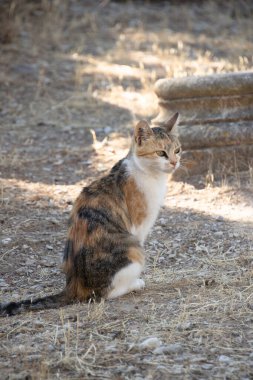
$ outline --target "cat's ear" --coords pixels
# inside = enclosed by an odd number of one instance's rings
[[[143,142],[144,141],[150,138],[153,134],[153,132],[149,125],[147,121],[143,120],[140,120],[135,127],[134,133],[135,141],[138,145],[139,146],[141,146]]]
[[[171,118],[163,123],[162,122],[162,126],[167,132],[171,133],[169,132],[177,133],[177,126],[179,119],[179,114],[177,111]]]

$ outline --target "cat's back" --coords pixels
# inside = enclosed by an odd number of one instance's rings
[[[116,164],[107,175],[93,182],[89,186],[84,187],[74,204],[71,215],[67,241],[64,254],[63,262],[63,269],[66,274],[67,282],[73,294],[79,294],[77,284],[81,283],[80,288],[86,287],[96,289],[102,288],[107,288],[116,272],[130,263],[131,259],[129,257],[131,250],[138,250],[139,244],[138,240],[133,235],[129,233],[131,229],[131,221],[125,200],[124,189],[128,179],[128,172],[125,163],[123,159]],[[77,296],[80,300],[83,296]]]
[[[100,221],[100,225],[113,224],[118,226],[119,230],[128,230],[130,221],[127,213],[124,195],[124,189],[128,181],[129,175],[126,163],[126,159],[123,159],[116,163],[107,175],[99,179],[94,181],[88,186],[84,187],[74,203],[70,220],[70,224],[74,227],[83,220],[90,223],[95,220]]]
[[[84,187],[80,195],[87,198],[87,201],[96,198],[106,197],[121,198],[122,196],[123,187],[127,180],[129,176],[126,163],[126,157],[116,163],[112,168],[108,174],[101,178],[92,182],[89,186]]]

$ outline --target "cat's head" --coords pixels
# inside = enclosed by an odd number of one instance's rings
[[[135,160],[139,167],[145,171],[156,172],[163,172],[168,173],[172,172],[179,167],[181,154],[182,151],[181,146],[177,136],[177,123],[179,114],[175,113],[172,118],[165,122],[159,127],[151,128],[147,121],[141,120],[135,127],[132,148]]]

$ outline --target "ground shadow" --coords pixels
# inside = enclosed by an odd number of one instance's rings
[[[1,128],[1,132],[2,148],[1,153],[2,157],[1,161],[0,170],[2,178],[22,180],[32,182],[42,182],[48,184],[72,184],[82,180],[84,176],[89,177],[94,171],[93,162],[96,157],[96,153],[92,146],[93,138],[90,130],[95,130],[97,141],[103,141],[104,137],[109,137],[112,132],[116,131],[126,136],[130,133],[132,124],[132,115],[128,110],[94,99],[94,108],[100,109],[97,114],[87,114],[85,110],[85,102],[83,105],[84,111],[82,120],[78,119],[73,120],[73,124],[52,123],[50,121],[39,121],[36,125],[32,125],[28,122],[27,126],[10,126]]]

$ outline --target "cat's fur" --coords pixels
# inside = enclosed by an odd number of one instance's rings
[[[71,214],[67,240],[64,252],[63,267],[66,277],[66,287],[61,293],[39,299],[8,303],[0,306],[0,315],[14,315],[23,309],[40,309],[61,306],[78,301],[85,301],[92,298],[113,298],[144,287],[144,282],[140,277],[145,262],[143,248],[144,242],[156,219],[166,193],[167,174],[179,166],[181,150],[176,131],[178,114],[176,114],[162,127],[151,128],[146,121],[141,121],[136,125],[129,154],[113,167],[108,175],[92,183],[84,188],[76,200]]]

